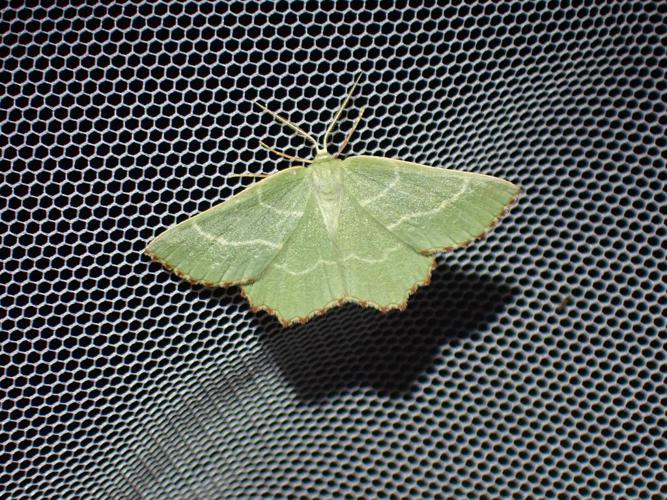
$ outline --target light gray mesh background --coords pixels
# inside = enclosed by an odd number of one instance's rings
[[[86,6],[39,6],[38,2],[16,2],[2,9],[2,287],[0,478],[5,498],[87,498],[354,497],[502,497],[657,498],[667,495],[665,274],[666,2],[543,2],[462,3],[396,2],[394,6],[366,3],[86,2]],[[259,149],[256,138],[271,136],[279,147],[302,155],[312,153],[251,105],[257,97],[318,134],[359,71],[365,78],[341,129],[346,130],[360,105],[370,109],[347,154],[374,154],[495,175],[520,184],[526,192],[517,207],[484,241],[442,257],[431,286],[419,290],[404,313],[383,314],[348,305],[300,327],[283,330],[271,316],[251,313],[237,289],[212,290],[188,285],[141,255],[146,242],[169,226],[237,193],[251,180],[227,177],[230,172],[270,172],[289,165]]]

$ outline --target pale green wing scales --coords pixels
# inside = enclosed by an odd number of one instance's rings
[[[289,242],[263,272],[260,279],[243,287],[244,294],[254,308],[266,310],[274,314],[285,324],[306,320],[344,302],[353,302],[383,310],[405,307],[409,295],[416,287],[427,283],[434,264],[434,258],[420,254],[377,221],[348,194],[344,190],[336,205],[339,209],[335,233],[329,232],[314,191],[306,207],[304,215],[291,236]],[[340,168],[341,160],[333,160],[337,164],[334,168]]]
[[[145,250],[148,255],[188,281],[209,286],[227,286],[254,281],[282,249],[303,215],[310,188],[306,179],[307,170],[303,167],[291,167],[258,182],[231,198],[169,229],[153,240]]]
[[[338,264],[336,252],[324,228],[314,196],[310,195],[304,213],[283,249],[264,270],[261,279],[242,287],[242,291],[254,309],[265,310],[277,316],[282,323],[286,324],[307,316],[309,312],[319,309],[345,295],[345,280],[344,275]]]
[[[519,196],[520,188],[510,182],[486,175],[432,167],[393,159],[370,156],[355,156],[342,161],[345,173],[345,187],[374,219],[399,238],[419,251],[426,254],[461,247],[480,237],[494,225]]]
[[[354,85],[326,129],[322,146],[304,130],[263,106],[259,106],[314,145],[318,151],[311,161],[278,151],[261,141],[261,146],[278,155],[311,166],[289,168],[255,184],[229,200],[169,229],[150,243],[145,252],[187,281],[213,286],[240,285],[251,306],[274,314],[285,325],[306,320],[344,302],[352,302],[382,310],[403,309],[410,295],[417,287],[428,283],[435,263],[433,253],[462,246],[483,235],[519,197],[520,189],[510,182],[484,175],[437,168],[382,157],[358,156],[343,160],[338,159],[361,119],[362,109],[342,144],[334,155],[327,153],[327,139],[354,90]]]
[[[340,255],[340,260],[346,276],[350,301],[384,310],[405,308],[409,296],[416,288],[429,282],[431,271],[435,264],[433,257],[420,254],[381,224],[346,190],[342,198],[342,207],[336,241]]]

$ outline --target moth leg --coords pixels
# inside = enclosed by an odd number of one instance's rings
[[[312,143],[313,143],[316,148],[319,148],[317,141],[309,134],[293,123],[270,110],[265,106],[254,100],[254,104],[264,111],[268,113],[275,119],[281,123],[285,125]]]
[[[242,177],[261,178],[265,178],[270,176],[272,174],[229,174],[228,177]]]
[[[328,138],[341,114],[342,114],[355,90],[357,85],[361,78],[362,78],[363,74],[359,74],[347,95],[328,125],[323,138],[323,144],[325,151],[328,146]]]
[[[270,152],[282,157],[293,161],[297,161],[307,163],[312,163],[312,160],[309,160],[287,154],[276,149],[271,147],[262,141],[259,141],[260,146]]]
[[[334,155],[334,157],[338,157],[342,152],[348,144],[353,134],[357,128],[359,124],[366,109],[366,106],[363,106],[360,111],[356,119],[355,120],[351,129],[348,133],[344,141],[341,145],[338,150]]]

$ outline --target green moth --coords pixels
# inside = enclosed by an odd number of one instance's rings
[[[428,284],[436,262],[433,254],[461,247],[484,235],[512,205],[520,194],[520,188],[507,181],[486,175],[432,167],[394,159],[372,156],[339,157],[363,115],[363,107],[340,149],[332,156],[327,151],[327,139],[354,91],[356,81],[327,128],[321,146],[314,138],[297,126],[260,105],[262,109],[312,143],[318,152],[312,160],[297,158],[275,150],[260,142],[262,146],[279,155],[304,164],[291,167],[269,176],[227,200],[167,230],[151,241],[144,252],[188,282],[214,287],[239,286],[253,310],[264,310],[276,316],[284,326],[308,320],[342,303],[351,302],[385,311],[406,308],[408,297],[420,286]]]

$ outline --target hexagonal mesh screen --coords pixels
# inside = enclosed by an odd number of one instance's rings
[[[663,2],[562,2],[398,2],[391,7],[337,3],[105,2],[42,7],[38,2],[18,2],[2,9],[2,204],[3,274],[2,289],[0,479],[6,498],[200,498],[280,496],[417,497],[658,497],[666,494],[665,342],[666,37],[667,5]],[[373,154],[494,175],[521,184],[526,194],[488,238],[441,257],[431,285],[417,291],[405,312],[380,313],[349,304],[296,328],[284,329],[270,315],[251,313],[237,288],[212,290],[187,284],[141,254],[147,242],[161,231],[239,192],[254,180],[229,173],[272,172],[290,165],[258,147],[258,137],[294,154],[311,155],[309,148],[251,105],[258,98],[318,135],[356,75],[365,76],[339,130],[346,130],[362,105],[370,107],[347,154]]]

